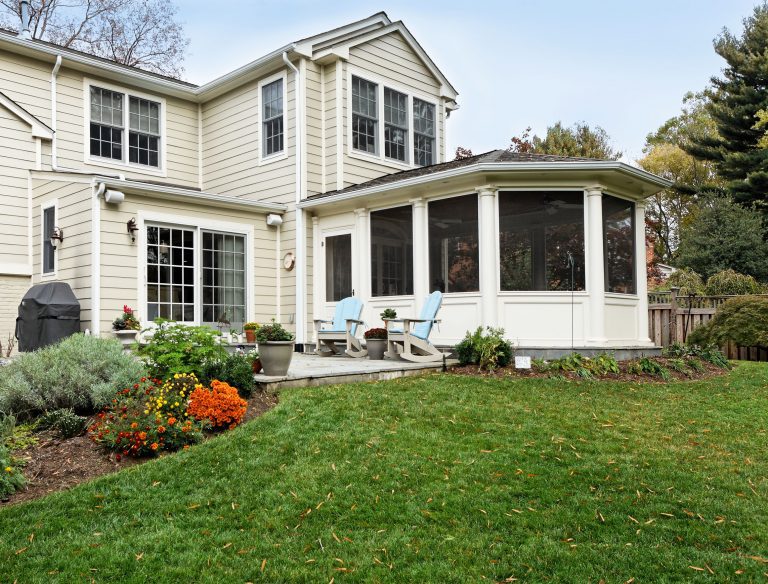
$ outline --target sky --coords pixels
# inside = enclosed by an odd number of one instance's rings
[[[545,135],[547,127],[561,120],[566,127],[578,122],[601,126],[610,135],[613,147],[623,152],[627,161],[641,158],[646,135],[679,112],[685,92],[704,90],[713,75],[719,75],[725,63],[714,51],[712,43],[725,27],[740,35],[743,18],[751,14],[758,0],[524,0],[459,2],[420,0],[397,1],[219,0],[177,0],[180,18],[191,41],[186,64],[186,80],[203,84],[286,44],[383,11],[394,21],[401,19],[459,93],[460,108],[448,120],[447,151],[451,155],[459,144],[477,153],[508,146],[511,138],[531,126],[533,134]]]

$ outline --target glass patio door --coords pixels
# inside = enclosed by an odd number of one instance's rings
[[[325,302],[336,302],[342,299],[353,295],[352,280],[352,233],[346,233],[335,235],[325,236],[323,243],[325,250],[325,292]]]

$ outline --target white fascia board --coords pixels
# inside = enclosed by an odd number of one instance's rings
[[[632,167],[624,163],[612,161],[573,161],[571,162],[548,162],[506,163],[481,163],[459,168],[427,174],[386,184],[379,185],[331,196],[305,200],[298,205],[299,208],[312,208],[396,190],[462,176],[478,173],[519,171],[547,171],[551,172],[564,171],[616,171],[627,174],[644,182],[653,184],[661,189],[671,187],[674,183],[646,171]]]
[[[37,118],[0,91],[0,105],[4,106],[6,109],[31,127],[31,133],[33,137],[49,140],[53,140],[53,130]]]
[[[108,187],[131,193],[159,196],[169,199],[192,202],[200,204],[214,204],[220,207],[241,209],[259,213],[271,213],[282,214],[286,212],[287,206],[280,204],[255,201],[178,187],[159,185],[138,181],[116,179],[102,176],[94,176],[94,182],[103,183]]]
[[[301,50],[302,54],[309,52],[306,56],[311,56],[311,53],[330,44],[336,44],[346,39],[360,34],[368,30],[390,25],[391,21],[384,12],[380,12],[367,18],[300,40],[296,44]]]

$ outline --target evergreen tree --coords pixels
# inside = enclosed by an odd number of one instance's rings
[[[714,162],[719,175],[727,182],[727,188],[737,202],[746,204],[757,203],[768,213],[768,149],[757,146],[764,132],[756,125],[759,111],[768,107],[768,19],[768,2],[755,7],[753,14],[744,20],[744,31],[739,38],[726,29],[714,41],[714,49],[727,63],[722,78],[712,77],[707,110],[717,126],[717,134],[695,136],[690,144],[683,146],[687,151],[698,158]]]

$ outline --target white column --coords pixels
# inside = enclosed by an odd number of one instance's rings
[[[320,267],[325,265],[324,258],[321,257],[325,250],[320,246],[321,240],[320,236],[319,219],[317,216],[312,216],[313,261],[312,281],[313,301],[313,313],[308,324],[310,328],[311,341],[315,342],[314,333],[314,318],[325,318],[321,309],[322,297],[321,292],[325,284],[325,274],[321,272]]]
[[[481,299],[481,316],[483,326],[498,327],[497,292],[498,268],[497,259],[498,238],[496,232],[496,188],[488,186],[477,188],[479,200],[479,272]]]
[[[430,284],[429,279],[428,240],[427,206],[425,201],[420,198],[410,199],[413,209],[413,276],[414,294],[417,310],[419,309],[423,300],[429,293]]]
[[[605,329],[605,294],[602,209],[602,192],[601,187],[591,187],[585,189],[587,202],[587,222],[586,229],[587,259],[586,268],[588,280],[587,285],[587,290],[589,297],[589,314],[587,330],[587,345],[602,345],[606,342]]]
[[[635,236],[636,258],[636,291],[638,298],[638,340],[640,344],[650,344],[648,314],[647,271],[646,241],[645,234],[645,201],[640,201],[635,204]]]
[[[355,217],[355,236],[353,240],[353,262],[352,279],[355,296],[364,302],[367,302],[370,296],[369,290],[370,288],[370,270],[369,266],[370,258],[370,249],[368,243],[368,221],[369,213],[367,209],[363,208],[354,209]]]

